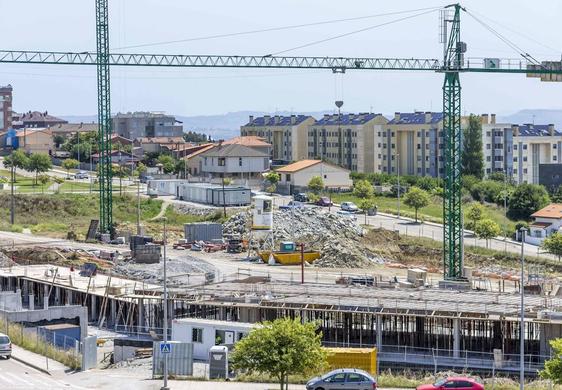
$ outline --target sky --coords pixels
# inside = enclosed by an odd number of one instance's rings
[[[442,58],[443,48],[439,41],[439,12],[427,10],[284,30],[211,39],[184,41],[193,38],[325,21],[444,6],[448,2],[409,0],[345,0],[236,0],[110,0],[110,51],[131,53],[263,55],[281,51],[361,29],[366,31],[283,53],[292,56],[344,56],[418,58]],[[333,109],[335,100],[344,100],[344,111],[389,113],[417,110],[441,110],[443,75],[426,72],[385,71],[348,71],[342,76],[323,70],[280,70],[258,69],[120,68],[112,67],[112,111],[164,111],[178,115],[208,115],[244,110],[269,111],[316,111]],[[0,0],[0,23],[1,49],[11,50],[95,51],[95,25],[94,0]],[[11,84],[14,88],[14,111],[41,110],[60,115],[95,115],[97,108],[95,67],[12,64],[0,64],[0,85]],[[562,1],[544,0],[468,0],[462,3],[470,12],[539,60],[560,60],[562,51],[560,28]],[[522,75],[462,74],[463,112],[509,114],[523,108],[562,109],[562,83],[542,83]],[[468,46],[467,57],[520,58],[518,53],[492,34],[468,14],[461,14],[461,36]],[[367,28],[424,12],[425,14],[380,27]],[[136,47],[129,47],[178,40],[183,42]]]

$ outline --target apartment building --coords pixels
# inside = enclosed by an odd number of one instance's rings
[[[169,137],[183,137],[183,126],[182,122],[176,120],[174,116],[167,115],[161,112],[136,112],[132,113],[118,113],[112,118],[113,132],[126,138],[134,140],[138,138]]]
[[[29,111],[22,114],[13,113],[12,118],[13,129],[34,128],[48,128],[53,127],[60,124],[65,124],[69,123],[66,120],[50,115],[47,111],[43,112],[35,111]]]
[[[374,172],[375,166],[375,139],[376,135],[388,121],[382,114],[368,113],[358,114],[326,114],[320,119],[315,121],[308,129],[308,159],[324,159],[352,171],[365,172]]]
[[[0,86],[0,131],[7,131],[12,125],[12,93],[13,89],[11,85],[5,86]]]
[[[393,119],[377,130],[374,152],[376,164],[375,172],[394,174],[398,172],[403,175],[414,175],[438,177],[443,175],[443,114],[439,112],[422,112],[404,113],[396,112]]]
[[[559,164],[562,160],[562,132],[556,130],[554,124],[544,125],[525,124],[521,125],[504,123],[496,123],[494,114],[489,116],[485,114],[482,117],[482,130],[485,174],[488,175],[494,172],[505,172],[517,183],[523,183],[542,184],[540,178],[540,165],[549,164]]]
[[[272,115],[265,115],[260,117],[249,116],[249,122],[241,127],[241,136],[253,136],[262,138],[272,145],[271,154],[271,159],[277,163],[287,163],[304,159],[308,157],[307,142],[307,136],[308,126],[316,122],[313,117],[305,115],[292,115],[288,116]]]

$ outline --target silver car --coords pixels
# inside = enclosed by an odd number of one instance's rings
[[[322,376],[311,379],[306,385],[306,390],[371,390],[377,388],[377,384],[375,379],[370,374],[365,371],[357,369],[337,369]]]
[[[12,346],[10,338],[6,335],[0,333],[0,356],[2,356],[6,358],[6,359],[10,359],[12,351]]]

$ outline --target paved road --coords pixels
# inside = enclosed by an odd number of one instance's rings
[[[63,378],[59,379],[40,372],[12,359],[8,360],[0,359],[0,389],[31,390],[79,389],[84,389],[77,385],[72,385]]]

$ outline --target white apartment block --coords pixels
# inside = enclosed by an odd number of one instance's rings
[[[255,118],[249,115],[249,122],[245,125],[241,127],[241,136],[256,136],[265,139],[268,143],[272,144],[272,153],[271,157],[274,162],[287,163],[308,158],[307,141],[307,134],[308,126],[314,123],[315,119],[311,116],[303,115],[282,116],[278,115],[271,116],[267,115]]]
[[[439,112],[424,112],[404,113],[396,112],[394,118],[377,130],[375,150],[376,167],[375,172],[394,174],[398,172],[403,175],[414,175],[438,177],[443,175],[443,114]]]
[[[324,159],[352,171],[363,172],[375,172],[375,159],[376,135],[388,121],[382,114],[366,113],[358,114],[327,114],[308,127],[308,159]]]
[[[518,125],[505,123],[499,124],[495,122],[495,115],[491,115],[489,120],[485,113],[482,117],[482,134],[484,158],[484,169],[486,175],[496,172],[504,172],[517,183],[524,183],[539,184],[539,164],[559,164],[562,160],[562,132],[556,130],[553,124],[541,125],[528,124]]]

